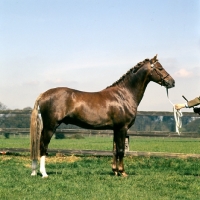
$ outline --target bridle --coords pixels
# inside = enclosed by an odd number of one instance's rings
[[[180,136],[180,130],[182,126],[182,119],[181,121],[182,114],[180,110],[176,110],[175,107],[175,106],[171,101],[169,98],[168,92],[168,88],[166,87],[167,96],[169,101],[173,107],[174,116],[176,127],[176,131]],[[151,77],[154,70],[159,77],[160,77],[161,81],[161,85],[162,87],[164,82],[168,82],[168,81],[164,79],[169,76],[168,72],[166,76],[163,76],[158,70],[155,65],[158,61],[154,62],[156,63],[151,64],[152,71],[151,72]]]
[[[152,71],[151,72],[151,77],[153,73],[154,70],[159,77],[160,77],[161,81],[160,80],[160,84],[162,87],[164,82],[168,82],[169,81],[165,80],[169,75],[168,72],[166,76],[164,76],[159,72],[161,71],[158,71],[155,65],[158,61],[154,62],[156,63],[151,64]]]

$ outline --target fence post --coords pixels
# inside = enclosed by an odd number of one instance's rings
[[[127,135],[125,139],[125,153],[129,151],[129,135]]]

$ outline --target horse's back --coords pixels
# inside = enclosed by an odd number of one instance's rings
[[[83,119],[91,122],[89,123],[93,123],[90,121],[99,121],[99,118],[106,118],[107,113],[105,95],[102,94],[102,92],[85,92],[65,87],[61,87],[63,88],[53,88],[43,93],[42,97],[39,104],[41,113],[43,117],[47,116],[49,116],[45,118],[53,118],[57,120],[61,120],[64,118],[81,118],[85,118]]]

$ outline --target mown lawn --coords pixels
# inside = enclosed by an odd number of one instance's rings
[[[55,200],[59,199],[82,200],[90,200],[115,199],[119,200],[123,199],[131,200],[135,199],[140,200],[154,200],[160,199],[164,200],[181,199],[199,199],[200,195],[200,160],[196,159],[169,159],[161,158],[127,157],[125,159],[125,168],[129,175],[127,178],[114,176],[111,171],[111,158],[109,157],[100,158],[96,157],[77,157],[73,156],[57,158],[53,156],[47,157],[47,171],[50,178],[42,179],[40,175],[33,177],[30,176],[30,163],[29,156],[23,155],[1,155],[0,158],[0,199],[6,199],[11,200],[20,199],[39,199],[43,200],[50,199]]]
[[[37,199],[46,200],[68,199],[73,200],[91,200],[114,199],[118,200],[125,199],[149,200],[160,199],[164,200],[179,199],[199,199],[200,195],[200,159],[151,158],[141,157],[125,157],[124,161],[126,171],[129,175],[127,178],[114,176],[111,170],[112,157],[78,157],[74,156],[56,157],[53,155],[47,156],[46,168],[50,178],[42,179],[39,173],[37,177],[31,177],[31,162],[29,158],[29,153],[25,154],[7,155],[0,155],[0,199],[5,200]],[[200,139],[163,138],[130,138],[130,151],[142,151],[184,153],[200,153]],[[112,137],[85,137],[85,139],[52,139],[49,148],[83,149],[104,150],[112,150]],[[0,148],[29,148],[29,138],[21,138],[19,137],[7,139],[0,137]]]

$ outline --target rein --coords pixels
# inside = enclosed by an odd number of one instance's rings
[[[175,119],[176,127],[176,131],[178,134],[179,136],[181,132],[180,131],[180,130],[182,126],[182,122],[181,117],[183,116],[181,111],[180,110],[176,110],[175,107],[175,106],[171,101],[169,98],[168,92],[168,88],[166,88],[167,96],[169,101],[173,107],[174,119]]]

